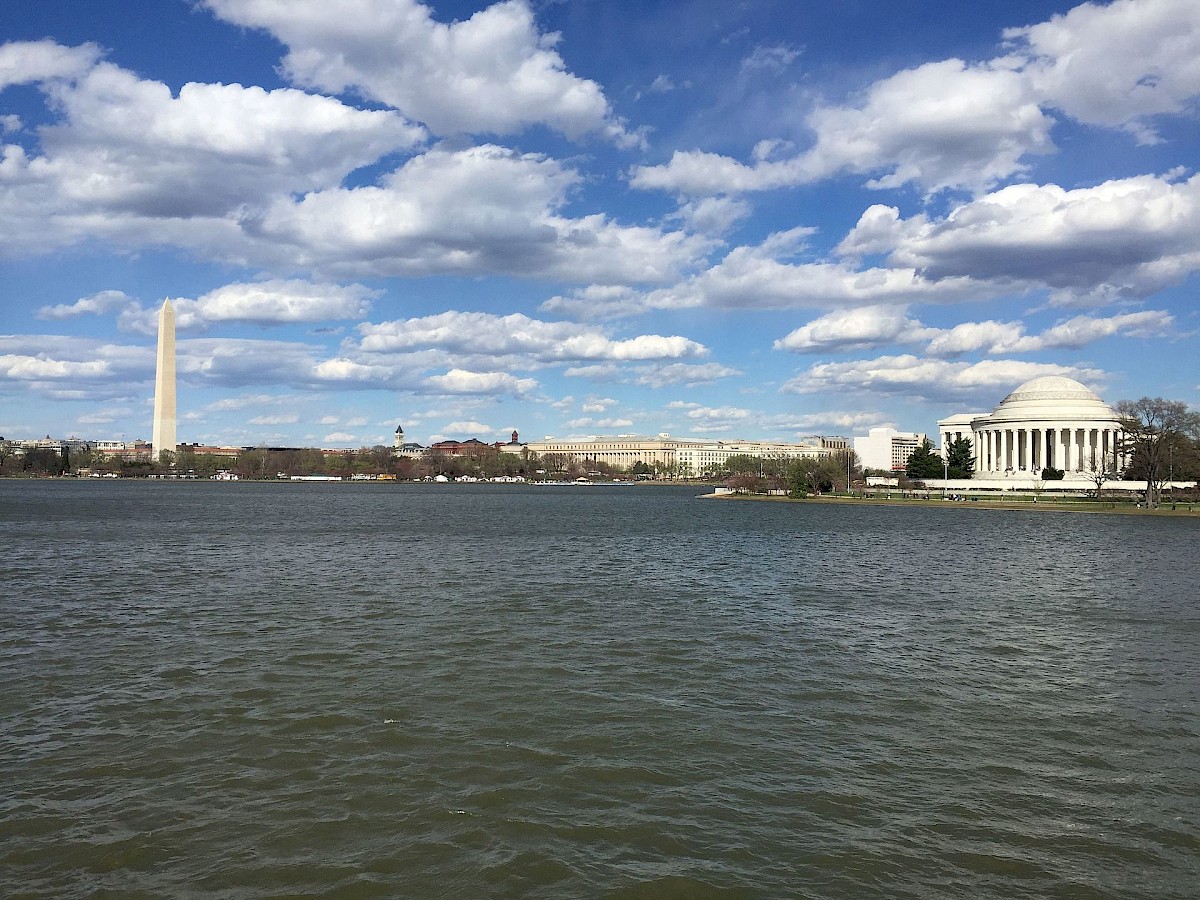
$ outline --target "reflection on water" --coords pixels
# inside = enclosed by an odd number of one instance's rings
[[[1023,512],[697,501],[694,489],[0,482],[0,648],[0,747],[7,790],[0,792],[0,867],[9,890],[45,895],[348,896],[678,897],[1047,896],[1192,897],[1200,880],[1200,723],[1200,617],[1195,602],[1197,522]]]

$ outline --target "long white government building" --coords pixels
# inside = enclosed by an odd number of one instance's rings
[[[792,443],[736,440],[728,441],[674,438],[667,433],[654,436],[623,435],[582,439],[532,441],[526,445],[530,451],[540,454],[556,453],[573,457],[582,462],[604,462],[625,468],[637,462],[675,468],[680,474],[697,476],[715,473],[731,457],[741,455],[781,459],[828,456],[849,450],[849,440],[841,437],[814,437],[802,443]]]
[[[1016,388],[990,414],[970,413],[953,415],[938,421],[943,451],[953,440],[964,437],[971,440],[976,472],[992,477],[1018,476],[1035,477],[1046,467],[1064,470],[1067,477],[1084,475],[1102,468],[1106,471],[1120,470],[1125,464],[1122,452],[1122,428],[1116,413],[1092,391],[1076,380],[1060,376],[1034,378]]]

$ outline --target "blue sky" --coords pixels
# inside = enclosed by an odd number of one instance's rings
[[[1110,401],[1156,394],[1198,405],[1196,288],[1200,285],[1200,6],[1194,1],[906,3],[859,0],[417,2],[413,0],[145,0],[115,4],[6,0],[0,21],[0,436],[150,437],[156,310],[169,297],[176,307],[181,442],[359,447],[388,442],[398,422],[413,441],[642,433],[791,440],[810,434],[858,434],[877,424],[933,433],[938,417],[993,407],[1020,382],[1049,373],[1078,378]]]

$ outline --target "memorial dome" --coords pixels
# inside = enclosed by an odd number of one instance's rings
[[[991,415],[992,421],[1065,420],[1088,420],[1111,421],[1116,418],[1113,410],[1092,391],[1078,381],[1062,376],[1043,376],[1026,382],[1007,395]]]

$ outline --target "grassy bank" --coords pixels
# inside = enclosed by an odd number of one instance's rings
[[[824,495],[816,497],[798,498],[757,494],[740,494],[731,493],[706,495],[713,498],[745,501],[848,505],[927,506],[958,509],[1002,509],[1044,512],[1070,512],[1126,515],[1184,517],[1200,517],[1200,502],[1165,502],[1159,509],[1148,509],[1127,501],[1066,498],[1015,498],[995,499],[983,497],[964,500],[944,500],[939,497],[873,497]]]

